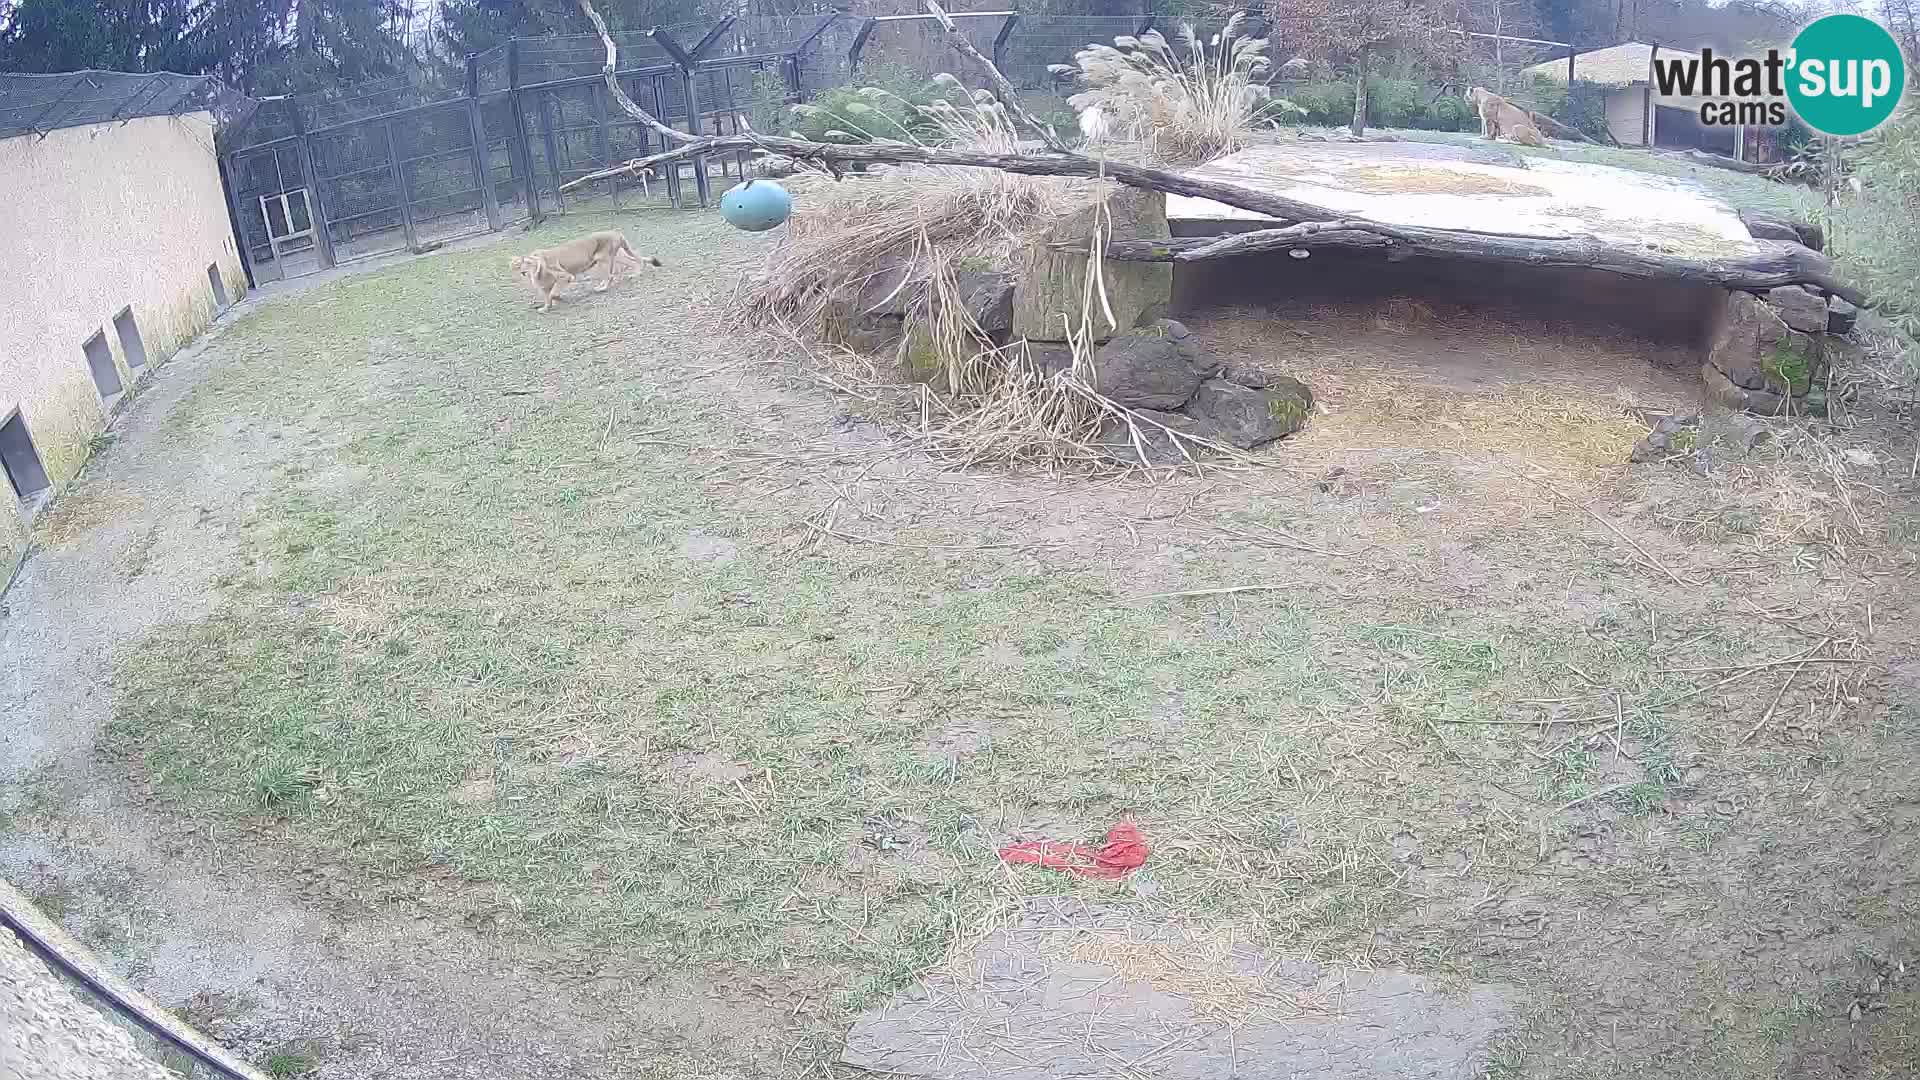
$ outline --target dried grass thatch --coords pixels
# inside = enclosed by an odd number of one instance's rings
[[[1181,25],[1176,46],[1157,31],[1116,37],[1112,46],[1094,43],[1076,53],[1074,66],[1053,65],[1055,73],[1076,72],[1087,88],[1069,100],[1080,114],[1082,133],[1092,141],[1121,143],[1147,161],[1194,164],[1243,148],[1263,109],[1299,112],[1291,102],[1271,98],[1266,81],[1270,76],[1266,39],[1243,35],[1244,13],[1236,13],[1220,32],[1203,41],[1190,23]]]
[[[811,350],[834,385],[900,406],[906,425],[931,452],[961,464],[992,462],[1017,465],[1114,464],[1092,446],[1097,432],[1111,416],[1134,425],[1137,443],[1144,443],[1146,422],[1091,391],[1089,323],[1110,317],[1095,274],[1077,312],[1066,312],[1074,362],[1068,370],[1044,376],[1030,360],[1024,341],[996,349],[973,323],[958,295],[958,275],[968,268],[1003,265],[1018,248],[1073,213],[1103,206],[1108,186],[1092,180],[1014,175],[994,170],[941,167],[901,167],[814,187],[807,207],[790,218],[788,233],[744,298],[750,313],[782,327]],[[870,297],[884,289],[884,300],[907,311],[907,321],[925,330],[943,370],[933,382],[901,387],[899,365],[849,350],[816,345],[832,333],[835,314],[863,292]],[[949,144],[987,152],[1011,153],[1018,142],[1012,116],[986,92],[967,94],[947,75],[953,99],[928,109]]]

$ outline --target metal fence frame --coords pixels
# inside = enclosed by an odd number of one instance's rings
[[[618,110],[595,61],[563,55],[583,39],[517,38],[492,51],[465,57],[463,86],[436,96],[418,87],[386,86],[323,97],[283,100],[269,119],[225,133],[220,161],[231,213],[251,280],[301,276],[358,259],[402,251],[416,252],[566,210],[571,198],[603,196],[617,203],[636,186],[650,199],[658,182],[666,206],[711,205],[713,178],[744,177],[747,154],[704,156],[635,180],[607,179],[577,195],[560,190],[579,177],[667,148],[656,133]],[[747,129],[746,114],[771,93],[783,104],[799,100],[814,44],[846,15],[829,14],[791,19],[721,19],[689,48],[666,27],[628,36],[615,77],[630,97],[669,126],[694,134],[733,134]],[[276,198],[298,192],[311,215],[311,240],[270,210]],[[358,101],[401,106],[332,120]]]
[[[432,249],[443,243],[564,212],[578,199],[602,199],[620,207],[638,186],[645,199],[676,208],[713,202],[713,179],[745,176],[746,153],[706,156],[666,166],[645,177],[610,177],[585,189],[561,190],[582,177],[667,148],[654,131],[615,108],[602,75],[606,46],[596,34],[512,39],[494,50],[466,57],[457,86],[382,80],[325,94],[266,100],[222,134],[220,162],[247,272],[255,282],[305,274],[373,255]],[[932,15],[860,16],[831,12],[817,15],[723,17],[715,23],[613,33],[620,63],[614,75],[631,98],[666,125],[693,134],[739,134],[754,111],[784,106],[856,80],[872,55],[891,52],[928,76],[944,69],[974,80]],[[964,32],[1024,92],[1059,94],[1071,89],[1051,70],[1087,44],[1158,27],[1172,36],[1175,21],[1162,17],[1025,16],[1007,9],[951,13]],[[310,210],[308,223],[291,220],[298,204]]]

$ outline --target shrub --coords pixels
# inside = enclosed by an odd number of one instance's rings
[[[810,104],[792,106],[788,114],[788,127],[796,136],[824,142],[855,143],[883,140],[922,142],[938,136],[938,127],[923,109],[943,96],[943,87],[902,66],[882,63],[868,66],[862,85],[845,85],[822,90]]]
[[[1177,48],[1156,31],[1114,38],[1114,45],[1092,44],[1076,53],[1076,66],[1086,89],[1069,99],[1081,115],[1083,131],[1099,131],[1103,137],[1139,146],[1150,161],[1203,161],[1240,149],[1263,110],[1287,110],[1289,105],[1273,101],[1263,79],[1269,68],[1266,39],[1241,35],[1244,14],[1235,14],[1220,33],[1202,41],[1189,23],[1181,26]],[[1061,64],[1056,71],[1074,70]]]
[[[1908,112],[1879,130],[1873,141],[1863,146],[1853,162],[1854,175],[1860,182],[1860,192],[1846,197],[1826,215],[1829,244],[1846,278],[1882,303],[1882,314],[1910,343],[1920,336],[1920,115]],[[1920,362],[1909,347],[1909,364]],[[1920,373],[1909,369],[1910,379]]]
[[[1453,131],[1477,128],[1477,117],[1457,93],[1435,91],[1410,78],[1390,75],[1375,75],[1368,78],[1368,122],[1378,126]],[[1353,89],[1350,80],[1320,80],[1294,88],[1291,101],[1301,109],[1300,122],[1325,126],[1346,126],[1353,116]]]
[[[1563,78],[1535,75],[1531,89],[1532,108],[1598,140],[1604,141],[1608,138],[1605,105],[1606,87],[1590,81],[1576,78],[1571,87]]]

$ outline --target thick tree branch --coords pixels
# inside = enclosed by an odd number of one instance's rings
[[[613,98],[623,111],[669,141],[683,143],[696,141],[697,137],[666,125],[635,103],[620,85],[616,75],[617,50],[608,27],[603,18],[588,0],[577,0],[577,6],[588,19],[601,39],[606,51],[606,59],[603,68],[603,76]]]
[[[855,144],[829,144],[776,136],[731,135],[706,137],[668,151],[584,176],[563,186],[564,191],[612,176],[630,174],[696,155],[755,149],[824,165],[893,163],[990,168],[1025,175],[1097,178],[1104,177],[1132,187],[1210,199],[1239,208],[1293,221],[1327,220],[1341,216],[1322,207],[1220,181],[1191,176],[1152,167],[1096,159],[1073,153],[997,154],[886,142]]]

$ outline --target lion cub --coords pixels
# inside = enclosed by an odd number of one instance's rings
[[[1543,148],[1547,143],[1527,112],[1500,96],[1480,87],[1473,87],[1465,96],[1468,103],[1476,108],[1481,120],[1483,138],[1495,140],[1503,136],[1516,143]]]
[[[658,257],[637,255],[621,232],[607,230],[595,232],[554,247],[512,257],[510,263],[512,271],[525,279],[541,299],[540,311],[548,311],[552,307],[557,289],[593,268],[599,268],[601,275],[594,291],[605,291],[619,275],[619,259],[632,259],[636,265],[663,266]]]

